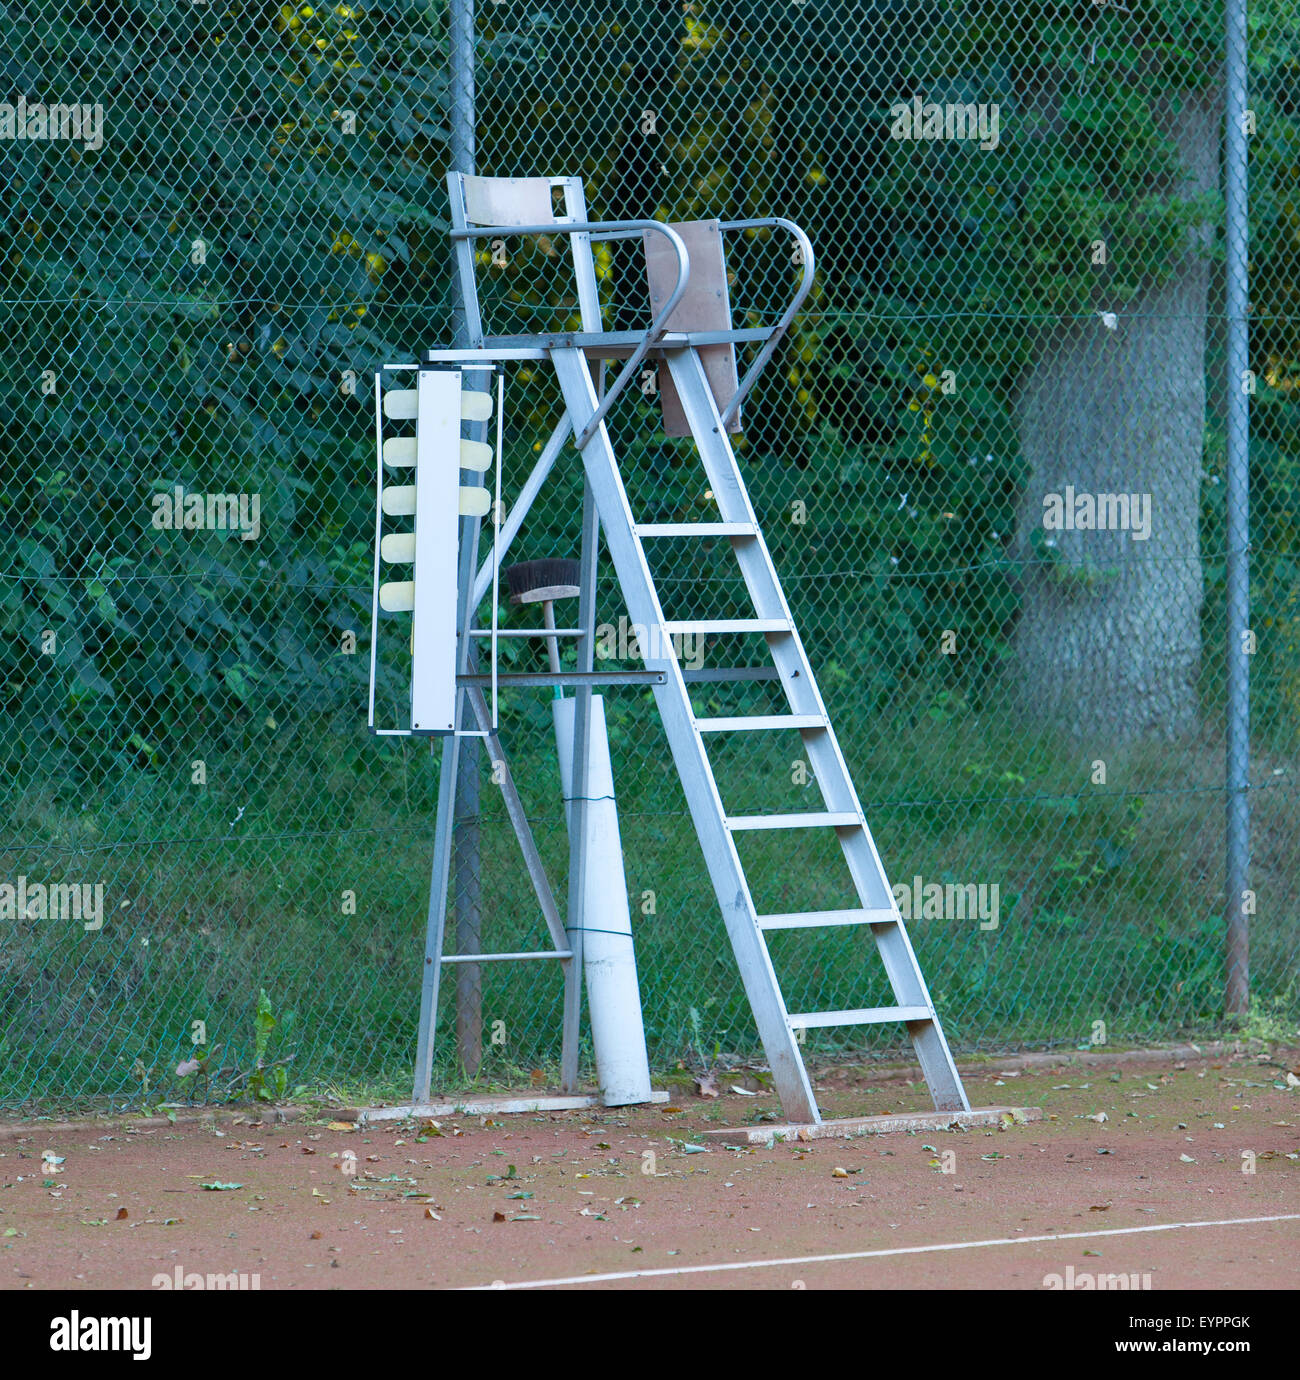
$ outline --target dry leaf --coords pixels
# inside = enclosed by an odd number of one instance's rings
[[[720,1095],[718,1087],[712,1074],[705,1074],[694,1079],[695,1092],[698,1096],[704,1098],[715,1098]]]
[[[492,1219],[493,1222],[505,1222],[507,1218],[505,1213],[498,1211],[494,1211]]]
[[[327,1129],[337,1132],[349,1133],[356,1131],[356,1124],[351,1122],[333,1121],[328,1124]]]
[[[424,1214],[425,1218],[439,1221],[442,1220],[439,1214],[434,1211],[432,1207],[426,1207]]]
[[[832,1177],[841,1178],[848,1178],[849,1176],[848,1171],[842,1167],[835,1167],[832,1171]]]
[[[313,1231],[310,1235],[309,1239],[314,1240],[318,1240],[322,1239],[322,1233],[319,1231]]]
[[[1105,1204],[1101,1205],[1092,1205],[1089,1207],[1089,1211],[1094,1212],[1100,1212],[1109,1210],[1111,1204]]]
[[[1104,1111],[1091,1115],[1086,1118],[1091,1121],[1099,1123],[1104,1123],[1109,1120],[1108,1116]]]
[[[120,1207],[116,1213],[115,1220],[125,1220],[129,1218],[128,1210],[124,1207]]]

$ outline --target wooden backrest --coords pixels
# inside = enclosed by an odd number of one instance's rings
[[[691,263],[687,290],[666,322],[668,331],[730,331],[732,324],[723,240],[718,219],[671,224],[684,243]],[[677,280],[677,258],[664,236],[647,232],[644,236],[650,311],[657,314],[668,300]],[[698,352],[719,411],[724,410],[739,388],[734,344],[727,343],[698,346]],[[659,393],[666,436],[685,436],[691,434],[668,368],[659,365]],[[727,429],[737,433],[741,428],[739,410]]]

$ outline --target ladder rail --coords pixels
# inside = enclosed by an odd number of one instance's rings
[[[701,737],[697,731],[682,671],[669,646],[645,658],[647,668],[665,672],[665,682],[653,689],[744,985],[784,1109],[793,1118],[817,1125],[821,1119],[767,948],[757,924],[754,906],[734,842],[724,823],[724,810]],[[554,350],[552,358],[576,436],[592,432],[580,450],[609,551],[633,620],[648,626],[661,626],[665,618],[633,518],[613,447],[602,419],[593,431],[587,421],[597,413],[598,401],[584,354],[577,349]]]
[[[722,521],[755,525],[755,540],[731,544],[758,617],[785,621],[790,631],[765,638],[793,713],[822,715],[827,731],[805,735],[804,743],[827,810],[857,813],[864,822],[860,829],[837,831],[843,854],[863,909],[898,911],[885,871],[815,677],[701,365],[693,349],[667,354],[670,370],[692,430]],[[877,950],[899,1007],[926,1007],[933,1017],[927,1030],[913,1032],[914,1046],[939,1110],[970,1108],[901,914],[896,925],[872,927]]]
[[[732,544],[737,562],[758,617],[783,622],[790,631],[767,642],[792,714],[820,718],[827,730],[804,741],[827,810],[852,812],[865,816],[808,657],[729,443],[719,447],[731,462],[720,466],[710,447],[701,448],[701,458],[723,521],[753,525],[755,541]],[[692,351],[670,360],[674,380],[696,435],[725,436],[710,391]],[[863,905],[872,909],[892,905],[892,893],[872,895],[870,872],[857,879]],[[877,855],[873,860],[882,877],[883,868]]]

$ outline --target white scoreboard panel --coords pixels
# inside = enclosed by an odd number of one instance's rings
[[[466,390],[461,366],[418,366],[414,388],[383,388],[384,370],[376,374],[376,419],[377,435],[375,563],[372,620],[369,725],[378,734],[438,735],[454,732],[456,711],[459,520],[462,516],[485,517],[492,509],[487,487],[460,484],[462,469],[484,474],[498,457],[493,445],[462,438],[462,424],[489,422],[495,409],[492,393]],[[409,727],[375,727],[375,674],[381,614],[409,615],[410,681]],[[395,530],[385,531],[386,519],[396,519]]]

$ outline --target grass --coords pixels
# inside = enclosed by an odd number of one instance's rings
[[[0,876],[105,882],[105,928],[90,934],[71,921],[19,921],[0,955],[0,1102],[10,1106],[173,1101],[186,1095],[175,1066],[214,1044],[226,1084],[251,1071],[257,991],[266,988],[277,1020],[267,1057],[288,1060],[288,1088],[347,1083],[406,1087],[413,1059],[437,762],[418,746],[380,746],[345,728],[334,735],[306,723],[210,756],[207,788],[191,787],[184,765],[122,776],[79,801],[15,788]],[[1222,748],[1210,738],[1169,751],[1140,745],[1109,754],[1106,785],[1091,784],[1091,753],[1051,739],[1032,739],[992,712],[976,714],[956,699],[914,699],[871,717],[831,671],[827,694],[890,878],[998,886],[999,921],[918,918],[909,930],[953,1047],[966,1050],[1089,1043],[1100,1027],[1112,1043],[1222,1031]],[[752,1021],[657,719],[625,691],[607,704],[651,1060],[666,1067],[698,1045],[738,1057],[756,1052]],[[1297,823],[1296,762],[1271,757],[1256,768],[1253,972],[1257,1025],[1294,1030],[1300,1010],[1294,963],[1300,948],[1300,912],[1287,869]],[[483,968],[485,1036],[481,1085],[513,1085],[556,1059],[560,1010],[559,967],[500,964]],[[868,936],[843,930],[773,934],[772,952],[791,1010],[890,1003]],[[849,900],[848,879],[832,839],[749,836],[742,856],[760,910],[829,909]],[[503,950],[538,946],[543,931],[507,824],[484,774],[480,897],[486,942]],[[816,784],[797,784],[798,735],[723,745],[714,758],[727,808],[809,808],[819,803]],[[543,856],[559,890],[568,851],[544,701],[502,724]],[[896,1030],[809,1032],[809,1050],[827,1055],[898,1047]],[[762,687],[714,694],[714,709],[762,708]],[[445,984],[438,1049],[449,1056],[455,997]],[[466,1085],[447,1062],[436,1076],[446,1090]]]

